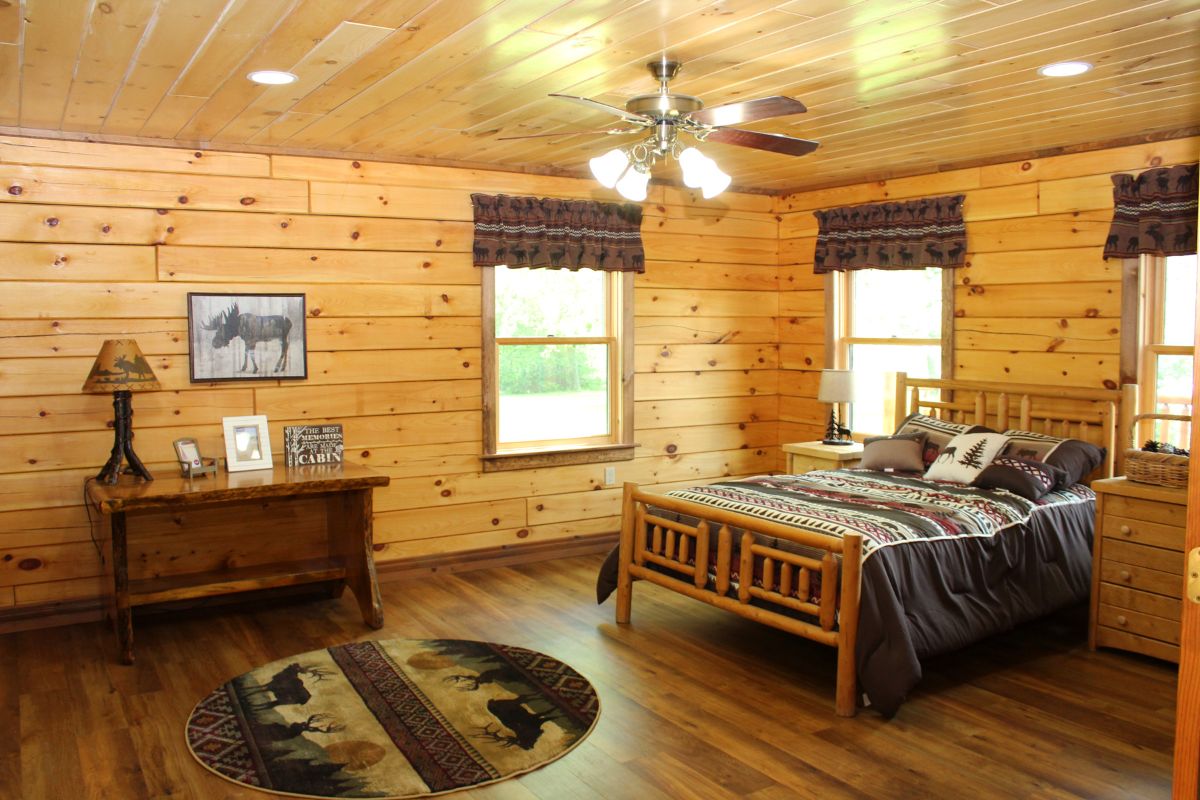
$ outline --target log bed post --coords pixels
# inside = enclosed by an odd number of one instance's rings
[[[622,514],[622,524],[619,542],[617,595],[616,608],[616,622],[620,624],[629,623],[631,618],[632,586],[632,578],[629,568],[633,558],[635,518],[633,493],[638,488],[635,483],[625,482],[624,487]]]
[[[848,717],[855,716],[857,705],[856,643],[861,586],[862,536],[856,533],[846,533],[843,537],[842,562],[838,622],[837,647],[838,652],[835,709],[837,716]]]

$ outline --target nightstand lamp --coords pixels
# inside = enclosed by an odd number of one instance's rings
[[[115,485],[119,480],[123,458],[128,461],[129,472],[147,481],[152,481],[153,477],[134,452],[132,444],[132,416],[131,393],[135,391],[156,391],[162,389],[154,373],[134,340],[105,340],[81,390],[86,393],[113,393],[115,441],[109,459],[97,476],[98,480]]]
[[[825,369],[821,373],[818,395],[818,402],[831,404],[830,414],[823,443],[829,445],[849,445],[853,443],[850,437],[851,431],[838,423],[837,410],[839,404],[853,402],[855,391],[854,373],[850,370]]]

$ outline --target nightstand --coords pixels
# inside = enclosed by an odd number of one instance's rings
[[[787,455],[787,474],[800,474],[816,470],[826,470],[855,467],[861,459],[864,445],[857,442],[847,445],[826,445],[819,441],[812,442],[788,443],[782,445],[782,449]]]
[[[1093,481],[1091,487],[1097,494],[1089,632],[1089,648],[1101,646],[1127,650],[1178,663],[1183,577],[1187,490],[1133,482],[1123,477]]]

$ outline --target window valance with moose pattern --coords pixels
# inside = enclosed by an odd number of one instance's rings
[[[1120,173],[1111,176],[1114,186],[1114,215],[1104,250],[1104,258],[1135,258],[1142,254],[1165,256],[1193,254],[1197,252],[1197,198],[1198,192],[1197,163],[1146,170],[1136,176]]]
[[[966,235],[962,214],[963,195],[950,195],[899,202],[887,202],[814,211],[819,226],[814,258],[814,273],[868,268],[885,269],[920,269],[930,267],[959,267],[965,263]]]
[[[611,271],[645,272],[645,259],[640,230],[642,217],[641,207],[634,204],[604,203],[594,201],[478,194],[471,194],[474,216],[474,264],[481,267],[503,265],[511,267],[544,268],[577,270],[583,268]]]

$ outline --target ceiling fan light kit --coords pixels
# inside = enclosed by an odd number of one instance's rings
[[[651,169],[660,158],[672,157],[679,161],[685,186],[701,190],[704,198],[716,197],[730,185],[732,178],[720,169],[714,160],[690,146],[684,147],[678,138],[681,132],[692,136],[699,142],[711,141],[794,156],[807,155],[819,146],[817,142],[780,134],[766,133],[727,126],[805,112],[804,104],[789,97],[775,96],[728,104],[705,109],[703,101],[694,96],[670,93],[669,82],[680,72],[680,62],[664,58],[646,65],[660,85],[658,93],[636,96],[627,101],[624,109],[586,98],[560,94],[550,96],[614,114],[633,127],[603,131],[607,134],[646,134],[643,139],[631,146],[613,149],[588,161],[596,180],[607,188],[614,188],[627,199],[640,202],[645,199]],[[532,136],[573,135],[577,132],[536,134]],[[533,138],[528,136],[505,137],[505,139]]]

